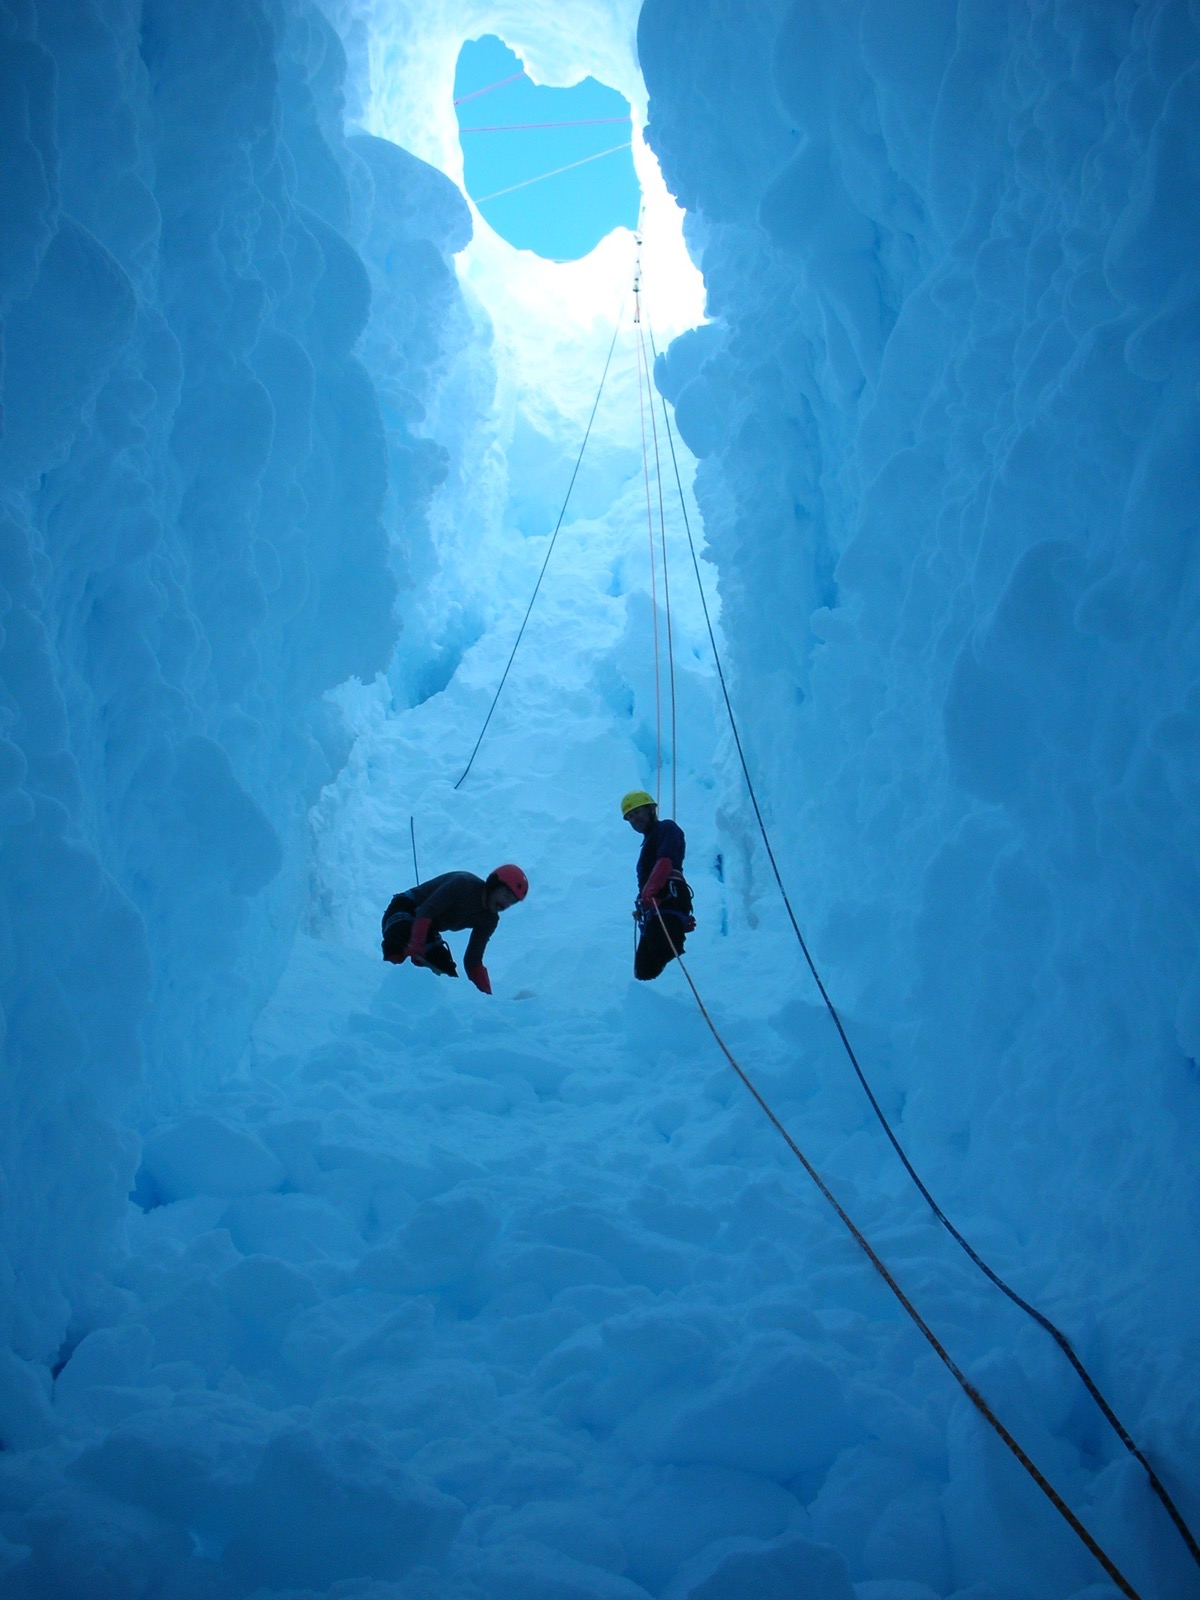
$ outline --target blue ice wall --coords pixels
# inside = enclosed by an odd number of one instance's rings
[[[324,690],[386,667],[395,641],[394,599],[428,541],[423,512],[445,460],[421,428],[459,297],[446,259],[470,237],[466,204],[442,176],[381,141],[342,136],[343,48],[317,9],[303,0],[54,4],[0,5],[0,68],[5,102],[0,307],[4,317],[0,569],[0,995],[4,1034],[4,1114],[0,1121],[0,1339],[28,1357],[53,1354],[125,1201],[137,1157],[127,1126],[136,1097],[161,1112],[227,1072],[285,959],[307,890],[306,810],[345,754]]]
[[[1196,264],[1199,22],[1186,3],[1009,5],[646,0],[638,40],[650,97],[649,137],[688,216],[714,322],[674,343],[658,370],[685,439],[703,460],[697,480],[750,747],[808,932],[842,1002],[902,1033],[907,1133],[941,1182],[1013,1219],[1059,1263],[1055,1282],[1095,1302],[1120,1281],[1182,1337],[1196,1310],[1173,1255],[1176,1228],[1194,1237],[1200,1216],[1185,1174],[1194,1164],[1200,1043],[1197,507],[1200,503],[1200,275]],[[769,882],[748,835],[750,907]],[[1130,1207],[1145,1207],[1140,1243],[1129,1236]]]

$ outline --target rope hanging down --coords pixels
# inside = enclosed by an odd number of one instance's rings
[[[661,464],[655,415],[651,371],[645,348],[645,333],[637,287],[635,287],[636,314],[635,319],[639,361],[639,383],[644,378],[649,405],[658,500],[660,542],[664,593],[664,609],[666,625],[670,708],[671,743],[672,816],[678,815],[677,782],[678,765],[677,748],[677,731],[678,727],[673,637],[673,622],[670,595]],[[643,427],[643,453],[645,444]],[[651,546],[653,554],[653,536]]]
[[[654,694],[656,718],[656,772],[654,793],[656,802],[660,800],[662,768],[662,707],[656,566],[645,420],[646,398],[643,368],[643,349],[635,334],[638,362],[638,382],[639,416],[649,551],[654,674]],[[635,324],[640,316],[639,291],[640,261],[634,283]],[[653,405],[651,396],[651,415],[653,418]]]
[[[939,1340],[876,1251],[813,1166],[728,1047],[709,1014],[690,973],[674,943],[661,912],[656,908],[659,923],[705,1022],[726,1059],[785,1143],[908,1315],[971,1402],[1128,1600],[1141,1600],[1136,1591],[1069,1506],[998,1417]]]
[[[765,850],[789,920],[806,963],[866,1097],[879,1122],[908,1175],[938,1221],[988,1280],[1054,1340],[1122,1444],[1145,1470],[1151,1488],[1164,1507],[1194,1560],[1200,1565],[1200,1544],[1154,1469],[1100,1389],[1064,1333],[1054,1322],[1011,1287],[982,1257],[947,1216],[914,1167],[878,1101],[852,1047],[839,1014],[823,982],[796,919],[762,815],[737,724],[703,586],[684,495],[666,399],[661,396],[664,420],[687,538],[708,635],[734,743]],[[652,329],[650,329],[651,350],[657,361]]]
[[[599,405],[624,313],[623,301],[615,325],[596,395],[559,515],[556,523],[535,585],[499,684],[465,768],[453,787],[457,790],[468,775],[487,729],[510,671],[547,569],[571,496]]]

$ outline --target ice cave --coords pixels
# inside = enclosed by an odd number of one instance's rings
[[[0,1593],[27,1600],[1200,1600],[1200,4],[1195,0],[0,0]],[[421,969],[436,932],[463,961],[462,917],[430,923],[408,891],[451,872],[490,908],[485,978]],[[656,977],[635,978],[633,949],[686,878],[696,925]],[[653,884],[634,874],[647,822],[687,841]],[[407,960],[382,959],[381,917],[403,901]]]

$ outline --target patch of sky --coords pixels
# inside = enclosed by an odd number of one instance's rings
[[[641,196],[631,150],[632,127],[630,102],[616,90],[589,77],[568,88],[535,85],[517,54],[496,35],[466,41],[457,60],[454,95],[464,162],[464,187],[492,229],[510,244],[550,260],[567,261],[584,258],[615,228],[637,226]]]

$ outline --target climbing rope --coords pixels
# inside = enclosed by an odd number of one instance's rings
[[[457,106],[471,100],[490,93],[499,88],[522,79],[526,76],[524,69],[481,88],[454,99],[453,104]]]
[[[954,1360],[865,1236],[785,1127],[733,1053],[718,1030],[681,955],[676,948],[660,909],[655,908],[659,924],[714,1040],[747,1090],[905,1311],[974,1406],[1128,1600],[1140,1600],[1138,1593],[1003,1423]]]
[[[460,127],[459,131],[460,135],[498,132],[538,130],[601,125],[628,124],[631,119],[627,116],[622,117],[604,117],[514,124]]]
[[[505,684],[542,583],[562,525],[591,431],[603,391],[624,313],[624,301],[617,318],[595,398],[562,506],[549,543],[544,560],[502,676],[466,766],[453,787],[457,791],[470,771]]]
[[[655,798],[657,803],[661,794],[662,759],[662,709],[656,565],[645,417],[644,349],[637,339],[639,415],[649,548],[656,726],[656,769]],[[640,317],[639,289],[640,261],[634,281],[635,325]],[[651,415],[653,418],[653,406],[651,397]]]
[[[777,862],[755,790],[733,708],[702,581],[684,495],[666,399],[661,397],[664,420],[690,553],[713,657],[737,754],[766,853],[789,920],[806,963],[851,1064],[870,1105],[905,1170],[939,1222],[990,1282],[1048,1333],[1067,1360],[1122,1444],[1144,1468],[1151,1488],[1167,1512],[1194,1560],[1200,1565],[1200,1544],[1154,1469],[1100,1389],[1061,1328],[1008,1284],[983,1258],[948,1217],[921,1178],[891,1126],[861,1066],[837,1010],[827,990],[800,929]],[[657,361],[652,329],[648,329],[653,353]]]
[[[615,146],[581,158],[483,196],[474,199],[475,206],[480,206],[493,200],[623,150],[631,148],[631,141],[627,140]]]
[[[678,814],[677,785],[678,760],[677,753],[677,730],[678,726],[673,639],[673,622],[670,594],[665,522],[665,513],[660,455],[651,381],[651,371],[645,350],[645,333],[639,304],[635,320],[639,351],[639,380],[644,376],[649,403],[658,503],[668,662],[671,742],[672,817]]]

